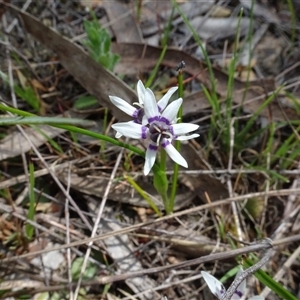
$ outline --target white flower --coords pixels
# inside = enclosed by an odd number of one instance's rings
[[[226,292],[226,290],[223,284],[217,279],[215,277],[204,271],[201,271],[201,274],[203,277],[210,290],[218,299],[222,299],[222,298]],[[246,289],[246,281],[244,280],[237,288],[231,298],[231,300],[238,300],[242,298]],[[264,300],[264,297],[260,296],[254,296],[248,299],[249,300]],[[244,271],[241,267],[236,276],[237,279],[241,273]]]
[[[132,122],[139,124],[147,125],[147,119],[144,112],[144,102],[148,101],[147,96],[146,90],[141,80],[139,80],[137,84],[137,88],[138,100],[140,102],[136,102],[131,105],[126,101],[118,97],[114,96],[109,96],[112,103],[124,112],[134,118]],[[168,90],[168,92],[158,101],[157,105],[160,112],[164,110],[167,105],[169,100],[174,93],[179,87],[173,87]],[[116,134],[116,138],[123,136],[118,131]],[[135,104],[137,108],[133,106]]]
[[[160,106],[161,102],[157,103],[153,92],[148,88],[142,90],[144,105],[145,123],[144,121],[140,123],[133,121],[115,124],[111,126],[120,134],[135,139],[149,139],[150,143],[146,152],[144,170],[144,174],[148,175],[155,162],[156,156],[159,146],[162,146],[174,162],[184,167],[188,166],[186,161],[172,144],[172,140],[187,140],[198,137],[198,134],[186,135],[189,132],[197,130],[200,126],[194,124],[186,123],[172,124],[176,123],[178,111],[181,105],[183,100],[180,98],[172,102],[164,109]],[[159,101],[163,101],[163,105],[167,101],[174,92],[169,90],[169,92]]]

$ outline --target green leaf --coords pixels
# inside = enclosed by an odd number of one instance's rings
[[[98,101],[94,96],[90,95],[86,96],[84,96],[77,98],[73,106],[73,108],[80,110],[82,110],[90,108],[96,106],[94,105],[98,105]]]
[[[84,258],[82,257],[78,257],[80,258],[75,259],[72,265],[71,270],[72,277],[74,280],[78,280],[80,276],[83,264]],[[90,279],[94,277],[97,271],[97,266],[88,261],[87,264],[86,268],[83,274],[83,278],[86,279]]]

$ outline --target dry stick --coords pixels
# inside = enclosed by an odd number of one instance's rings
[[[72,276],[71,269],[72,265],[71,258],[71,248],[68,248],[67,251],[67,260],[68,272],[68,276],[69,294],[70,300],[74,300],[74,296],[71,284],[72,284]],[[66,233],[66,243],[69,244],[70,242],[70,222],[69,203],[69,199],[70,198],[66,197],[65,202],[65,213]],[[68,172],[67,188],[66,190],[67,194],[69,194],[71,182],[71,165],[69,165]]]
[[[229,170],[229,173],[232,168],[233,155],[234,139],[235,134],[234,125],[235,119],[238,119],[233,117],[230,123],[230,148],[228,164],[228,172]],[[239,240],[242,240],[242,232],[240,223],[239,216],[237,208],[237,204],[234,202],[232,202],[231,205],[233,213],[233,217],[235,222],[237,235]],[[230,176],[227,176],[227,184],[229,195],[231,198],[233,196],[232,185],[231,179]]]
[[[107,276],[103,276],[96,279],[87,281],[82,283],[82,286],[103,285],[119,281],[123,281],[130,278],[133,278],[170,270],[181,268],[189,267],[200,264],[217,260],[221,260],[230,258],[245,254],[256,251],[265,250],[273,247],[271,244],[264,242],[261,243],[221,253],[212,254],[191,260],[166,266],[150,268],[151,269],[145,269],[134,272],[117,275]],[[59,290],[64,290],[69,286],[66,284],[64,285],[60,285],[48,287],[43,287],[32,290],[29,289],[25,292],[31,294],[45,292],[53,292]],[[294,242],[300,240],[300,234],[288,238],[280,239],[282,240],[273,241],[273,246]],[[13,292],[5,295],[6,297],[11,296],[16,296],[19,293]],[[24,295],[24,290],[18,292]],[[75,283],[72,285],[75,286]]]
[[[102,199],[101,203],[95,223],[92,231],[91,238],[94,238],[96,234],[102,215],[105,206],[110,190],[112,183],[116,175],[117,170],[121,161],[124,152],[124,148],[121,148],[121,150],[118,156],[115,164],[111,174],[110,179],[108,183]],[[93,246],[93,241],[89,241],[88,247],[82,266],[80,275],[76,288],[74,296],[74,300],[76,300],[78,296],[82,280],[87,264],[91,252],[92,244]]]
[[[136,297],[140,297],[150,292],[156,291],[155,292],[168,289],[168,288],[172,288],[175,286],[184,285],[182,284],[193,282],[193,281],[201,279],[202,277],[201,273],[198,274],[190,277],[179,279],[181,280],[164,283],[154,288],[148,289],[144,291],[122,298],[122,300],[125,300],[140,299]],[[166,297],[162,299],[170,300],[172,300]]]
[[[241,283],[248,277],[254,273],[258,270],[265,264],[267,263],[271,256],[273,251],[273,246],[272,241],[271,239],[267,239],[263,242],[267,244],[271,247],[266,251],[266,252],[262,258],[262,259],[252,266],[245,270],[235,279],[226,292],[221,298],[220,300],[230,300]]]
[[[271,191],[267,193],[263,192],[251,193],[246,195],[238,196],[218,201],[214,201],[213,203],[201,205],[193,208],[188,209],[165,216],[152,221],[137,224],[129,226],[113,232],[103,234],[92,238],[88,238],[80,241],[72,242],[70,244],[58,246],[51,249],[47,249],[24,254],[18,256],[2,259],[3,262],[15,261],[19,258],[22,258],[34,256],[44,253],[64,249],[71,247],[79,246],[90,242],[99,241],[103,240],[109,237],[115,236],[131,232],[137,229],[147,226],[160,223],[161,222],[173,219],[173,218],[197,212],[202,210],[227,204],[229,204],[234,201],[243,201],[243,200],[255,197],[262,197],[267,194],[270,196],[279,196],[290,195],[296,193],[300,193],[300,188],[298,189],[285,189],[281,190]]]

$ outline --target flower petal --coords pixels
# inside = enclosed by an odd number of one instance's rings
[[[181,135],[197,130],[199,127],[200,126],[196,124],[186,123],[179,123],[171,126],[173,131],[173,134],[176,135]]]
[[[145,91],[144,107],[144,111],[149,123],[150,123],[156,120],[158,121],[159,119],[159,112],[155,97],[155,96],[152,91],[148,88]]]
[[[148,120],[145,114],[142,119],[142,125],[147,125],[148,124]]]
[[[173,94],[177,91],[178,87],[174,87],[170,88],[166,94],[159,100],[157,104],[159,108],[160,112],[162,112],[166,107],[169,101],[169,100]]]
[[[249,300],[265,300],[265,298],[261,296],[254,296],[248,299]]]
[[[139,80],[137,84],[137,91],[139,103],[143,105],[144,104],[145,92],[145,88],[141,80]]]
[[[201,271],[201,276],[202,274],[203,278],[211,291],[216,297],[220,299],[224,294],[226,291],[225,287],[223,285],[220,281],[210,274],[204,271]]]
[[[146,151],[145,159],[144,170],[144,174],[145,176],[148,175],[153,166],[155,162],[157,152],[158,148],[155,144],[151,143],[150,143]]]
[[[176,137],[173,139],[176,140],[183,141],[192,139],[196,138],[200,136],[199,134],[190,134],[192,135],[188,135],[184,136],[184,135]]]
[[[119,134],[135,139],[146,139],[148,131],[148,128],[142,125],[136,123],[132,121],[128,122],[118,123],[112,125],[112,128],[118,132]]]
[[[171,122],[175,119],[176,119],[178,112],[179,109],[182,104],[182,98],[180,98],[170,103],[162,113],[162,116],[161,121],[163,121],[167,124],[173,123]]]
[[[237,288],[233,296],[232,295],[232,300],[238,300],[242,298],[245,292],[246,288],[246,280],[243,280],[239,286]],[[236,278],[238,278],[243,272],[243,268],[240,266],[238,271],[235,277]]]
[[[164,138],[161,142],[161,146],[162,146],[173,161],[182,166],[186,168],[188,167],[188,165],[186,161],[176,149],[171,143],[168,139]]]
[[[134,117],[137,111],[137,109],[133,106],[131,105],[126,101],[118,97],[114,96],[109,96],[110,99],[112,103],[116,106],[121,110],[127,114],[133,117]]]
[[[116,132],[115,137],[115,138],[119,139],[118,138],[122,137],[122,134],[118,132]]]

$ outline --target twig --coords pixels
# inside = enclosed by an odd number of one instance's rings
[[[268,239],[264,240],[264,243],[270,245],[270,247],[266,252],[262,258],[262,259],[252,266],[245,270],[235,279],[226,292],[221,298],[220,300],[230,300],[241,283],[248,277],[254,273],[258,270],[265,264],[267,263],[271,256],[273,251],[273,246],[272,241],[271,239]]]
[[[67,258],[68,274],[69,294],[70,300],[74,300],[74,296],[72,288],[72,276],[71,269],[72,265],[71,258],[71,248],[68,248],[67,251]],[[71,242],[70,239],[70,225],[69,220],[70,222],[69,203],[69,199],[70,198],[66,197],[65,204],[65,213],[66,233],[66,244],[68,244]],[[67,188],[66,190],[68,194],[69,194],[71,183],[71,166],[70,164],[68,170],[68,175]]]
[[[236,118],[232,117],[230,124],[230,147],[228,163],[228,169],[229,173],[232,167],[233,156],[234,140],[235,132],[234,127],[234,123]],[[239,239],[240,240],[242,240],[242,232],[239,218],[238,213],[237,204],[234,202],[232,202],[231,205],[234,219],[236,227],[236,232]],[[232,183],[231,180],[230,176],[227,176],[227,185],[230,198],[231,197],[233,197]]]

